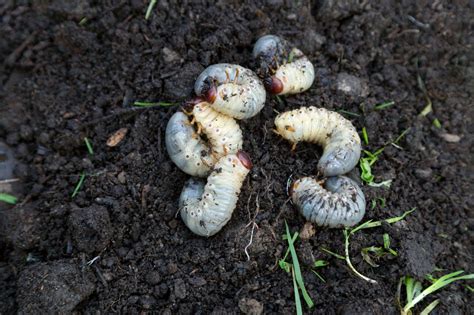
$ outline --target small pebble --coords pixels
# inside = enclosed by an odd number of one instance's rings
[[[443,133],[439,135],[447,142],[454,143],[458,143],[461,139],[461,137],[457,135],[453,134],[445,133]]]
[[[163,59],[165,63],[169,63],[178,62],[181,58],[179,54],[175,51],[167,47],[164,47],[161,52],[162,52]]]
[[[427,180],[431,178],[432,178],[432,170],[430,169],[415,169],[415,175],[420,179]]]
[[[306,222],[300,232],[300,238],[304,240],[309,239],[313,236],[314,236],[316,231],[314,225],[310,222]]]
[[[186,285],[182,279],[177,279],[174,284],[174,292],[175,296],[179,299],[185,299],[187,295]]]
[[[173,274],[177,272],[178,270],[178,266],[174,263],[169,263],[167,266],[167,270],[169,274]]]
[[[349,96],[356,97],[365,97],[369,94],[369,90],[367,84],[360,79],[352,75],[345,73],[341,73],[337,75],[336,83],[336,87],[337,91],[341,92]]]
[[[247,315],[259,315],[263,313],[263,304],[258,301],[254,299],[243,298],[239,301],[238,305],[241,312]]]

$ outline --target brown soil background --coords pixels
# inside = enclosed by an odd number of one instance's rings
[[[364,148],[373,151],[410,128],[399,144],[403,149],[388,146],[372,169],[377,181],[394,179],[390,189],[362,186],[369,204],[364,220],[389,218],[417,207],[403,222],[361,232],[352,237],[350,253],[357,270],[379,281],[375,286],[354,276],[343,262],[321,251],[321,246],[343,254],[342,231],[316,228],[314,237],[296,242],[306,286],[315,303],[313,314],[363,314],[398,313],[395,298],[398,280],[405,274],[420,278],[440,267],[441,274],[461,269],[472,272],[473,146],[473,1],[246,1],[159,1],[148,21],[143,18],[149,1],[125,1],[1,1],[0,10],[0,139],[12,148],[18,161],[15,173],[21,180],[20,203],[13,208],[0,210],[0,313],[68,312],[74,309],[83,313],[110,312],[136,313],[147,311],[168,314],[232,314],[247,310],[289,314],[295,312],[291,277],[276,265],[288,246],[282,239],[285,219],[293,232],[302,229],[304,220],[287,201],[285,186],[289,174],[312,174],[321,152],[317,146],[301,144],[295,153],[290,152],[290,145],[271,132],[275,112],[310,105],[354,112],[361,116],[348,116],[359,131],[365,126],[371,142]],[[305,93],[285,98],[283,104],[268,96],[265,108],[257,117],[240,123],[244,133],[244,149],[251,155],[255,166],[245,183],[232,219],[217,236],[207,239],[194,236],[175,215],[180,191],[188,177],[170,162],[164,146],[164,132],[168,119],[178,107],[135,108],[132,102],[140,100],[180,102],[191,96],[194,79],[207,65],[226,61],[251,67],[251,49],[258,36],[270,33],[285,37],[303,50],[316,66],[317,78],[312,88]],[[458,282],[420,303],[425,306],[436,297],[442,300],[435,313],[466,314],[473,311],[472,294]],[[399,257],[380,259],[378,268],[369,267],[360,257],[361,248],[382,244],[382,233],[388,233]],[[338,75],[343,72],[358,77],[366,90],[346,95],[337,89]],[[417,77],[423,79],[434,109],[427,117],[418,117],[427,102],[418,85]],[[118,147],[110,148],[104,144],[110,135],[122,127],[129,131]],[[322,283],[310,270],[315,259],[327,259],[331,264],[319,271],[328,283]],[[72,199],[71,194],[82,172],[88,174],[80,192]],[[257,225],[247,259],[244,250],[250,239],[253,217]],[[378,112],[373,106],[391,99],[396,105]],[[371,199],[386,198],[386,206],[370,209]],[[88,155],[83,139],[88,136],[94,146],[94,155]],[[446,142],[445,133],[461,136],[460,142]],[[443,124],[440,130],[431,124],[436,117]],[[100,255],[91,267],[85,263]]]

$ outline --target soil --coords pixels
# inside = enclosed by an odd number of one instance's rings
[[[359,314],[398,313],[395,297],[399,279],[407,274],[422,280],[427,273],[438,275],[461,269],[472,272],[473,188],[473,93],[474,89],[473,40],[473,1],[347,1],[343,0],[295,1],[274,0],[241,2],[222,0],[210,5],[204,1],[158,1],[148,21],[144,17],[148,1],[5,1],[0,4],[0,139],[12,149],[17,162],[14,175],[21,182],[12,190],[21,200],[14,208],[2,204],[0,219],[0,314],[49,312],[121,313],[158,312],[165,314],[277,313],[290,314],[295,312],[292,277],[277,266],[288,245],[282,238],[286,221],[293,232],[301,230],[305,222],[288,201],[286,189],[287,177],[313,173],[322,150],[315,145],[301,144],[293,154],[288,144],[272,132],[275,113],[309,104],[358,114],[344,114],[360,130],[365,126],[370,140],[365,149],[374,151],[408,130],[397,146],[388,145],[372,168],[376,181],[393,180],[390,189],[362,185],[368,202],[365,220],[395,217],[412,208],[418,208],[401,222],[358,232],[351,238],[350,253],[355,268],[379,283],[373,285],[355,276],[344,262],[324,252],[321,247],[344,254],[343,231],[318,228],[295,243],[306,287],[316,306],[304,312],[319,314]],[[268,96],[266,106],[258,116],[240,123],[244,136],[244,148],[255,164],[243,187],[237,207],[230,222],[219,234],[208,239],[193,235],[176,215],[179,193],[188,176],[175,167],[166,154],[163,135],[168,119],[180,106],[133,107],[134,100],[181,102],[192,96],[193,81],[206,66],[224,61],[252,67],[251,49],[258,36],[270,33],[284,36],[307,54],[316,67],[317,78],[310,91],[281,100]],[[435,313],[471,314],[474,304],[471,292],[461,283],[454,283],[421,302],[424,307],[436,298],[442,300]],[[364,246],[381,246],[383,233],[388,233],[397,257],[386,256],[377,261],[379,268],[370,267],[359,253]],[[120,128],[129,129],[122,141],[115,147],[106,146],[107,139]],[[326,284],[310,272],[314,260],[327,259],[331,265],[318,270]],[[434,110],[425,116],[419,116],[430,98]],[[377,111],[374,105],[393,100],[395,105]],[[73,198],[72,193],[82,173],[86,179]],[[83,140],[85,136],[92,142],[94,154],[89,154]],[[432,124],[435,118],[441,122],[441,129]],[[358,168],[350,176],[359,179]]]

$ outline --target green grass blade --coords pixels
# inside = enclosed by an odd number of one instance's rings
[[[10,204],[15,205],[17,203],[18,199],[18,198],[10,194],[6,193],[0,193],[0,201]]]
[[[371,228],[381,226],[383,221],[389,224],[392,224],[402,220],[409,214],[416,210],[416,207],[413,208],[407,211],[400,216],[379,221],[374,221],[370,220],[366,222],[351,230],[351,234],[353,234],[357,231],[363,229]]]
[[[374,252],[376,256],[381,256],[383,253],[383,249],[379,247],[375,247],[373,246],[371,247],[364,248],[361,250],[361,254],[364,261],[365,261],[371,266],[375,268],[379,267],[379,265],[374,262],[371,257],[369,253],[370,252]]]
[[[421,282],[418,281],[414,281],[414,284],[412,292],[412,299],[416,298],[422,291],[422,286]]]
[[[419,116],[423,116],[423,117],[427,115],[431,112],[432,112],[432,103],[430,99],[426,97],[427,104],[420,113]]]
[[[153,107],[160,106],[164,107],[177,105],[175,104],[177,103],[167,102],[161,102],[163,101],[157,102],[150,102],[140,101],[136,101],[132,104],[135,106],[140,107]]]
[[[311,271],[324,283],[326,283],[325,279],[317,272],[314,270]]]
[[[148,20],[150,16],[153,9],[157,2],[157,0],[150,0],[150,2],[146,12],[145,19]]]
[[[352,229],[351,229],[350,233],[353,234],[358,231],[362,229],[369,228],[369,224],[370,226],[373,222],[373,220],[369,220],[360,225]],[[377,222],[379,222],[378,220]]]
[[[373,182],[374,178],[374,176],[371,172],[371,166],[369,160],[366,158],[362,158],[361,160],[360,158],[360,163],[361,175],[361,179],[367,183],[369,183]]]
[[[280,105],[285,105],[284,97],[282,96],[276,95],[274,96],[277,101]]]
[[[397,287],[396,296],[396,300],[399,310],[402,311],[403,309],[401,302],[401,289],[404,282],[404,278],[406,277],[401,277],[398,283]]]
[[[80,20],[79,25],[81,26],[85,25],[88,21],[88,18],[86,17],[84,17]]]
[[[74,198],[77,194],[81,188],[83,184],[84,180],[86,176],[87,175],[83,172],[81,175],[79,180],[71,196],[71,198]]]
[[[297,282],[295,278],[295,274],[293,268],[292,271],[292,276],[294,289],[295,301],[296,307],[296,311],[297,315],[303,315],[303,313],[301,301],[298,288]]]
[[[411,209],[402,214],[401,216],[387,219],[384,221],[390,224],[392,224],[402,220],[409,214],[415,211],[416,209],[416,207],[415,207]]]
[[[362,115],[352,112],[343,110],[339,110],[336,112],[345,114],[356,117],[360,117]]]
[[[384,247],[387,251],[390,247],[390,238],[388,233],[384,233],[383,236],[383,241]]]
[[[378,156],[379,155],[384,151],[385,147],[382,147],[380,148],[373,153],[374,156]]]
[[[93,149],[92,144],[88,138],[86,137],[85,136],[84,141],[86,146],[89,154],[91,155],[95,154],[94,153]]]
[[[377,203],[376,199],[372,199],[371,202],[371,210],[374,210],[377,204]]]
[[[455,277],[463,273],[464,272],[463,270],[459,270],[459,271],[454,272],[443,276],[441,277],[436,281],[435,282],[439,281],[443,281],[443,282],[450,279]]]
[[[329,265],[329,262],[328,262],[324,260],[318,260],[314,262],[314,267],[319,268],[319,267],[323,267]]]
[[[441,277],[418,295],[404,307],[404,311],[407,312],[427,296],[432,293],[442,288],[455,281],[462,280],[470,280],[474,279],[474,274],[472,274],[456,277],[464,272],[461,270],[446,275]]]
[[[296,231],[295,233],[291,239],[293,243],[294,243],[299,235],[298,231],[297,233]],[[288,248],[283,259],[283,261],[286,261],[287,257],[288,256],[290,252],[290,248],[288,246]],[[283,238],[285,240],[289,239],[288,238],[287,235],[284,235]]]
[[[294,56],[295,55],[293,50],[291,51],[290,52],[288,58],[288,63],[289,63],[293,62]]]
[[[368,135],[367,131],[365,127],[363,127],[362,130],[363,139],[366,145],[370,144],[369,143]]]
[[[411,129],[411,127],[406,129],[394,140],[396,141],[393,141],[393,143],[398,144],[398,143]]]
[[[325,248],[322,247],[321,250],[341,260],[345,260],[345,257],[329,250]]]
[[[381,104],[375,106],[376,111],[377,110],[381,110],[392,106],[396,103],[393,101],[387,101],[389,102],[385,102]]]
[[[376,188],[381,187],[390,188],[391,184],[392,184],[392,180],[391,179],[389,180],[383,181],[378,183],[372,182],[368,183],[369,186],[374,187],[378,187]]]
[[[440,300],[438,299],[436,299],[436,300],[429,304],[424,310],[420,312],[420,315],[427,315],[439,304]]]
[[[305,301],[309,308],[313,308],[314,304],[311,298],[307,292],[305,287],[304,284],[298,259],[291,236],[287,223],[285,222],[287,237],[288,235],[288,239],[287,239],[289,246],[292,259],[293,267],[295,273],[296,281],[302,292],[303,297]]]
[[[289,273],[291,270],[291,264],[289,264],[289,263],[285,261],[280,259],[278,262],[280,268],[284,270],[285,272]]]

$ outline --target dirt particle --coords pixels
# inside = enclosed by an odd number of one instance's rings
[[[150,284],[152,285],[156,285],[160,283],[161,281],[161,277],[159,272],[155,270],[156,271],[151,271],[147,273],[146,277],[146,281]]]
[[[348,18],[353,15],[360,12],[368,6],[368,1],[364,0],[360,1],[346,0],[319,0],[315,1],[315,5],[313,9],[317,17],[318,18],[326,21],[335,20],[339,20],[343,19]]]
[[[156,304],[156,300],[153,296],[147,295],[145,295],[140,297],[140,302],[143,308],[146,309],[150,309]]]
[[[431,169],[415,169],[414,173],[419,179],[428,180],[432,178],[433,172]]]
[[[110,220],[108,212],[104,207],[98,206],[92,206],[87,208],[77,208],[72,210],[69,216],[69,227],[72,239],[77,249],[84,252],[89,253],[98,252],[104,249],[109,244],[112,233]]]
[[[13,208],[0,211],[0,241],[4,240],[8,243],[12,244],[15,248],[23,250],[31,249],[37,244],[41,237],[40,230],[40,221],[39,214],[35,209],[35,204],[27,204],[23,206],[18,206]]]
[[[179,299],[185,299],[187,295],[186,285],[185,282],[181,279],[177,279],[174,283],[174,295]]]
[[[122,172],[120,172],[117,176],[118,181],[122,184],[126,184],[126,174],[123,170]]]
[[[441,135],[440,133],[441,138],[445,140],[447,142],[454,143],[458,143],[461,139],[462,138],[458,135],[446,133],[442,133]]]
[[[367,84],[360,79],[354,76],[347,73],[341,73],[337,75],[336,84],[336,90],[345,94],[352,97],[365,97],[369,94],[369,90]]]
[[[15,166],[16,162],[14,156],[13,157],[13,152],[5,143],[1,142],[0,143],[0,180],[10,179],[13,178],[13,173]],[[2,190],[2,186],[0,186],[0,191],[7,191],[3,189]]]
[[[197,287],[206,285],[207,283],[207,282],[204,278],[200,277],[193,277],[189,279],[189,283],[193,286]]]
[[[177,264],[170,262],[167,266],[167,272],[170,274],[175,274],[178,270],[178,268]]]
[[[310,222],[306,222],[300,232],[300,238],[304,240],[310,239],[313,235],[314,236],[316,231],[314,225]]]
[[[97,41],[96,34],[85,30],[72,21],[69,21],[62,24],[55,28],[55,36],[54,41],[58,48],[63,52],[74,54],[81,54],[86,52],[87,50],[94,49],[98,46]]]
[[[126,128],[120,128],[120,129],[113,133],[108,139],[106,143],[106,145],[110,147],[114,147],[118,145],[123,139],[129,130]]]
[[[166,63],[174,63],[180,61],[181,58],[179,54],[175,51],[167,47],[164,47],[162,50],[163,61]]]
[[[243,298],[239,301],[238,305],[241,312],[247,315],[259,315],[263,313],[263,304],[258,301],[254,299]]]
[[[81,272],[77,264],[67,261],[53,261],[55,262],[39,263],[25,268],[20,274],[18,282],[18,295],[17,299],[19,308],[18,313],[25,314],[58,313],[62,314],[72,312],[76,306],[94,292],[95,286],[91,279],[92,275],[88,272]]]
[[[323,36],[312,29],[308,29],[303,33],[303,37],[301,39],[302,44],[301,48],[304,52],[313,53],[321,49],[322,47],[326,42],[326,37]]]
[[[405,261],[406,267],[408,274],[421,278],[430,273],[435,269],[436,260],[441,249],[439,244],[427,235],[413,232],[412,232],[402,239],[402,256]]]

